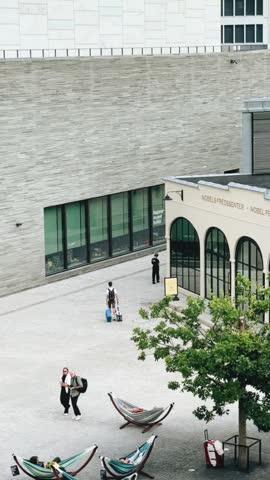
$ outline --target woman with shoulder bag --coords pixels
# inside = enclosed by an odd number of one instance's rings
[[[73,370],[72,372],[70,372],[71,377],[71,381],[69,389],[70,391],[71,401],[74,413],[73,419],[77,421],[81,419],[81,413],[77,405],[78,400],[80,393],[80,389],[83,388],[83,384],[81,378],[78,376],[76,374]]]

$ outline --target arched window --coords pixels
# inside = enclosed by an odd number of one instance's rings
[[[191,223],[186,218],[179,218],[174,221],[171,228],[170,241],[171,265],[171,275],[177,277],[179,286],[196,294],[200,294],[200,249],[199,238],[197,232]]]
[[[206,298],[210,298],[213,292],[217,297],[221,297],[230,293],[230,257],[229,248],[226,237],[220,229],[216,228],[211,228],[207,234],[205,242],[205,283],[206,293],[205,291]]]
[[[264,285],[263,266],[263,261],[261,252],[256,242],[248,237],[242,237],[238,242],[236,250],[236,274],[240,274],[246,277],[250,280],[253,285],[255,284]]]

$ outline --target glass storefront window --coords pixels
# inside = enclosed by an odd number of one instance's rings
[[[104,260],[110,257],[124,254],[154,245],[164,244],[165,235],[164,184],[158,186],[142,188],[128,192],[120,193],[67,204],[55,207],[44,208],[45,251],[46,275],[60,272],[67,269],[79,267],[86,264]]]
[[[45,267],[46,275],[54,274],[60,272],[64,270],[63,240],[62,221],[62,211],[61,207],[50,207],[44,209],[44,221],[45,243]]]
[[[246,237],[239,240],[237,247],[236,254],[236,273],[246,276],[250,280],[255,280],[256,283],[260,283],[263,276],[263,264],[261,251],[255,241]]]
[[[106,259],[109,255],[108,225],[108,200],[107,196],[103,197],[97,198],[89,200],[89,217],[90,239],[90,261],[94,262]]]
[[[66,226],[67,248],[67,264],[68,268],[71,268],[83,265],[87,262],[86,235],[86,225],[85,202],[76,202],[65,205],[66,221]]]
[[[165,192],[164,185],[159,185],[151,188],[152,208],[152,227],[153,241],[153,245],[157,245],[164,242],[165,232],[165,217],[164,198]]]
[[[170,236],[171,274],[176,274],[179,286],[185,289],[200,295],[200,249],[199,238],[197,232],[191,223],[186,218],[179,218],[172,224]]]
[[[236,274],[240,274],[246,277],[252,282],[252,286],[253,292],[256,292],[258,286],[263,286],[264,282],[263,267],[263,263],[261,251],[255,241],[247,237],[244,237],[239,240],[236,250]],[[241,309],[245,310],[246,306],[241,304]],[[261,321],[263,321],[263,314],[261,317]]]
[[[123,193],[115,194],[111,196],[111,218],[112,240],[112,255],[115,256],[124,254],[130,252],[130,243],[129,220],[129,207],[128,192]]]
[[[136,250],[148,247],[150,244],[149,217],[149,211],[148,188],[141,189],[132,191],[131,195],[132,207],[132,220],[133,242],[133,249]]]
[[[221,297],[229,293],[230,289],[230,257],[228,244],[225,236],[222,231],[216,228],[211,228],[207,234],[205,244],[205,278],[206,291],[205,294],[206,298],[211,298],[212,293],[218,297]]]

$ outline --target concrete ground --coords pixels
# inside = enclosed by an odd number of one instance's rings
[[[94,444],[99,447],[95,458],[83,472],[77,477],[82,480],[99,479],[100,465],[98,455],[118,457],[126,454],[145,441],[151,434],[142,434],[140,429],[131,426],[119,431],[122,420],[110,402],[107,393],[111,391],[119,397],[147,408],[175,402],[175,409],[162,426],[152,431],[158,434],[157,442],[146,468],[157,480],[218,479],[237,479],[246,475],[234,469],[231,462],[232,450],[227,451],[227,467],[223,470],[209,470],[204,466],[203,439],[204,424],[193,417],[192,410],[200,403],[190,395],[171,391],[167,387],[167,381],[173,377],[167,374],[162,363],[157,363],[149,356],[145,362],[138,362],[136,346],[130,341],[133,328],[137,326],[146,327],[155,323],[139,319],[138,309],[160,299],[163,295],[163,282],[152,286],[150,256],[128,262],[0,299],[1,334],[0,338],[1,380],[0,436],[1,440],[1,480],[8,480],[12,478],[9,467],[13,464],[12,453],[28,458],[33,454],[46,461],[57,455],[63,458]],[[80,422],[72,422],[71,415],[63,417],[63,409],[59,402],[59,387],[58,382],[63,366],[67,366],[88,379],[89,384],[88,391],[78,399],[83,416]],[[112,280],[119,293],[124,323],[105,323],[105,292],[108,280]],[[237,425],[237,410],[232,406],[230,416],[211,422],[208,426],[210,436],[221,440],[235,433]],[[251,471],[254,479],[270,478],[270,434],[259,434],[251,424],[249,434],[263,438],[263,465]],[[161,253],[161,273],[165,275],[165,254]]]

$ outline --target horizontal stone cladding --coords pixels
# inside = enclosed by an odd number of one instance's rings
[[[182,56],[99,58],[54,60],[0,61],[0,167],[1,171],[0,284],[0,296],[46,282],[44,264],[44,236],[43,211],[45,207],[161,183],[164,176],[219,173],[239,166],[241,153],[241,128],[243,103],[250,97],[270,96],[269,72],[270,68],[270,56],[268,52]],[[229,63],[234,58],[238,63]],[[15,223],[23,223],[19,228]]]

